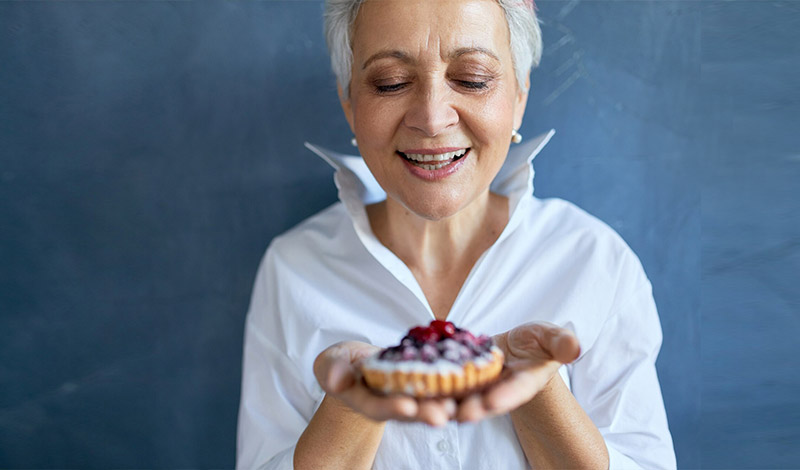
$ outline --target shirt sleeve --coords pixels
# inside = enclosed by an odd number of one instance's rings
[[[645,279],[623,302],[610,312],[593,345],[572,365],[571,378],[573,394],[603,435],[609,452],[610,469],[676,469],[676,461],[655,365],[662,339],[661,329],[650,282]]]
[[[286,326],[281,314],[280,287],[272,252],[268,250],[257,274],[245,327],[242,379],[237,438],[236,469],[293,469],[294,447],[314,411],[316,400],[309,391],[295,362],[289,357],[287,345],[292,339],[284,333]]]

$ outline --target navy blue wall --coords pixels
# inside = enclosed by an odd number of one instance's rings
[[[230,467],[234,463],[243,322],[256,265],[271,238],[336,200],[330,169],[301,146],[304,139],[348,152],[350,133],[340,112],[321,32],[321,1],[207,2],[125,2],[0,2],[0,467]],[[615,227],[638,253],[654,285],[665,337],[658,367],[681,468],[800,467],[800,375],[795,354],[800,315],[800,234],[798,184],[800,173],[800,6],[797,2],[539,1],[546,48],[541,68],[535,70],[523,135],[532,136],[554,127],[559,132],[536,161],[536,195],[569,198]]]

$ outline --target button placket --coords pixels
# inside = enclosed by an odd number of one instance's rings
[[[445,468],[452,469],[457,469],[461,470],[462,466],[458,448],[458,424],[455,422],[450,422],[443,428],[441,428],[434,442],[434,447],[439,454],[443,462],[448,462]]]
[[[437,449],[441,452],[447,454],[449,454],[451,450],[451,446],[447,439],[441,439],[437,444]]]

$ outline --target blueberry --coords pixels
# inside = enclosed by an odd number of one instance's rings
[[[421,358],[426,362],[433,362],[439,357],[439,353],[436,347],[430,344],[426,344],[422,346],[420,352]]]
[[[457,350],[447,350],[443,353],[443,357],[448,360],[452,362],[460,362],[460,356]]]
[[[405,360],[413,360],[418,358],[419,352],[417,348],[409,346],[410,347],[404,347],[401,353],[402,359]]]

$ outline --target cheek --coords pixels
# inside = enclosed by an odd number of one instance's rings
[[[481,114],[486,117],[487,124],[495,132],[505,131],[508,130],[510,134],[510,128],[513,124],[514,116],[514,101],[504,94],[502,94],[486,102]]]
[[[402,118],[397,105],[371,96],[362,96],[353,101],[353,112],[354,128],[358,145],[358,150],[371,172],[383,188],[388,188],[387,184],[391,181],[396,162],[388,154],[394,151],[393,143],[397,127]]]
[[[499,91],[483,100],[473,102],[467,115],[463,116],[465,121],[468,115],[469,119],[467,123],[480,143],[486,146],[492,146],[497,144],[499,139],[505,139],[507,133],[510,141],[511,130],[513,126],[515,105],[514,101],[506,90]]]
[[[385,146],[393,135],[396,128],[402,117],[396,105],[380,100],[367,98],[354,102],[353,108],[354,124],[355,130],[358,135],[359,143],[367,147]]]

